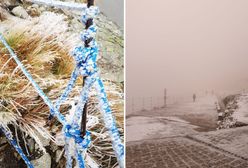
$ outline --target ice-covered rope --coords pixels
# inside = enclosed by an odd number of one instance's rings
[[[60,104],[65,100],[72,89],[78,75],[87,76],[83,90],[81,93],[80,98],[78,103],[69,128],[67,128],[68,131],[73,130],[77,130],[77,134],[80,134],[80,122],[82,118],[83,109],[88,99],[88,93],[92,84],[97,81],[97,87],[99,95],[99,100],[101,105],[101,109],[103,112],[104,120],[106,127],[109,131],[111,139],[113,143],[113,148],[115,152],[119,162],[120,167],[124,167],[124,147],[121,141],[118,130],[116,126],[115,120],[111,112],[106,95],[103,84],[101,80],[97,75],[97,67],[96,63],[98,52],[98,48],[97,44],[95,40],[96,30],[97,32],[96,25],[93,23],[82,33],[81,38],[83,42],[87,41],[88,46],[84,47],[83,46],[79,46],[75,48],[72,54],[76,62],[76,67],[72,74],[72,78],[71,78],[65,91],[59,99],[59,100],[56,104],[56,108],[59,108]],[[92,6],[87,9],[82,16],[82,21],[85,25],[88,20],[94,18],[98,12],[97,8]],[[70,147],[70,143],[66,148],[67,162],[67,166],[71,167],[72,162],[72,158],[74,153],[70,153],[69,149]],[[79,152],[80,148],[76,143],[77,149],[77,153],[76,153],[79,162],[78,165],[83,165],[83,160],[80,154],[84,151]],[[69,141],[67,136],[65,136],[66,141]]]
[[[65,135],[67,139],[73,138],[77,147],[75,148],[78,156],[79,160],[78,159],[79,165],[80,165],[84,164],[82,155],[79,156],[78,153],[79,153],[84,150],[89,146],[90,142],[91,141],[89,132],[86,132],[86,134],[82,139],[81,134],[81,133],[79,128],[73,127],[69,124],[66,121],[63,115],[54,106],[50,100],[44,93],[37,83],[35,82],[30,74],[25,68],[21,62],[8,44],[2,34],[0,34],[0,40],[8,50],[10,52],[11,56],[16,62],[18,66],[23,72],[28,79],[34,87],[39,95],[41,96],[44,101],[54,113],[53,113],[62,124],[64,129],[63,130]],[[14,140],[10,141],[10,142],[15,148],[17,152],[21,155],[23,159],[26,163],[30,163],[25,155],[16,144]],[[87,92],[91,86],[93,82],[88,82],[82,92],[82,95],[88,95]],[[11,132],[6,132],[9,133],[5,136],[9,139],[8,135],[11,135]],[[69,165],[68,168],[72,167],[72,164],[66,164]],[[65,141],[68,142],[70,145],[70,141]],[[79,168],[83,168],[85,167],[81,167]],[[94,82],[94,79],[90,79],[93,80]]]
[[[59,111],[55,109],[53,104],[50,100],[45,94],[39,86],[34,80],[31,75],[26,69],[23,65],[22,63],[14,52],[8,44],[2,34],[0,32],[0,41],[2,42],[9,52],[11,56],[16,62],[18,66],[31,83],[35,89],[36,91],[39,95],[49,107],[51,109],[54,111],[54,114],[60,122],[64,125],[66,124],[65,118],[64,117]]]
[[[11,144],[20,155],[28,167],[29,168],[34,168],[34,167],[27,157],[24,153],[23,151],[16,141],[13,137],[13,136],[10,130],[7,129],[0,125],[0,130],[4,133],[6,137],[9,141]]]
[[[104,121],[109,131],[113,146],[113,148],[116,154],[120,168],[124,167],[124,147],[121,141],[118,130],[116,126],[115,120],[111,112],[106,95],[103,84],[101,80],[97,74],[97,68],[96,61],[98,53],[98,48],[97,44],[95,40],[96,30],[96,24],[90,24],[90,26],[82,33],[81,38],[83,42],[87,41],[87,46],[83,47],[83,46],[76,47],[73,52],[73,56],[77,64],[75,69],[72,74],[72,76],[66,89],[59,99],[57,101],[55,107],[26,70],[13,51],[7,43],[3,36],[0,33],[0,39],[12,56],[26,76],[31,82],[40,96],[43,98],[44,102],[48,105],[51,110],[51,114],[57,117],[59,121],[63,124],[63,129],[65,137],[65,148],[68,168],[72,167],[72,157],[76,155],[76,161],[80,168],[84,168],[84,161],[83,156],[87,147],[90,143],[90,133],[87,131],[84,137],[81,136],[80,125],[81,118],[83,110],[82,110],[88,98],[88,93],[91,87],[96,80],[97,82],[97,88],[99,92],[99,98],[101,106],[102,111],[104,116]],[[87,76],[83,89],[81,93],[80,99],[77,105],[75,113],[70,123],[66,122],[65,118],[59,111],[59,107],[61,104],[68,96],[73,87],[78,75]],[[85,25],[88,20],[92,21],[95,16],[99,13],[98,8],[92,6],[84,9],[82,17],[82,20]],[[73,154],[69,149],[71,144],[70,139],[73,138],[75,145],[75,150]]]
[[[96,83],[96,87],[98,95],[98,98],[100,103],[100,107],[103,114],[105,125],[108,130],[112,141],[112,145],[118,160],[120,167],[124,168],[124,147],[120,138],[119,132],[116,126],[115,119],[111,111],[111,110],[107,97],[102,80],[99,77]]]
[[[72,10],[78,10],[82,11],[86,9],[87,8],[87,4],[82,3],[68,2],[57,1],[51,0],[25,0],[28,2],[35,3],[40,5],[44,5],[60,8],[66,8]]]
[[[76,153],[78,156],[78,158],[79,165],[83,165],[84,161],[82,155],[79,155],[79,153],[87,148],[91,141],[89,132],[87,132],[85,136],[82,138],[80,133],[81,133],[79,128],[73,127],[69,124],[66,121],[64,117],[58,110],[59,107],[55,108],[51,101],[50,100],[44,93],[37,83],[35,82],[30,74],[25,68],[21,62],[8,44],[2,34],[0,34],[0,40],[4,45],[10,53],[12,57],[16,62],[18,66],[23,72],[28,79],[29,79],[31,83],[34,87],[39,95],[41,96],[44,101],[49,107],[53,113],[63,125],[65,135],[67,139],[73,138],[75,140],[75,144],[78,146],[74,149],[76,149]],[[25,162],[29,163],[27,158],[23,152],[15,145],[14,141],[10,141],[10,142],[15,148],[20,155],[21,155]],[[88,95],[87,93],[92,84],[92,82],[88,82],[82,92],[83,95]],[[82,69],[81,71],[82,74],[84,71],[80,65],[77,69]],[[69,168],[72,167],[72,164],[67,164]],[[70,141],[65,141],[69,143],[67,144],[66,145],[70,144]],[[74,80],[73,76],[72,78],[72,82]],[[88,71],[87,68],[84,70]],[[81,166],[80,168],[85,168]],[[76,69],[75,74],[77,71]],[[94,82],[94,79],[90,79],[93,80]],[[9,135],[8,133],[6,136]],[[71,82],[68,83],[71,84]]]

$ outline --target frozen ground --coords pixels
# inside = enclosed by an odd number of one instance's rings
[[[213,145],[230,152],[245,158],[248,158],[248,144],[247,140],[248,136],[248,127],[246,126],[244,127],[234,128],[208,132],[209,133],[200,133],[202,134],[193,135],[193,137],[197,139],[205,142],[209,144],[213,144]]]
[[[175,117],[154,117],[150,117],[136,116],[138,117],[133,117],[127,120],[126,130],[127,132],[127,142],[132,141],[137,141],[147,139],[159,138],[166,137],[176,136],[181,135],[185,135],[185,133],[196,133],[195,129],[198,127],[193,125],[185,121]]]
[[[126,162],[127,168],[141,168],[145,167],[168,168],[182,168],[186,167],[197,168],[248,168],[248,145],[247,141],[248,133],[248,126],[244,127],[221,130],[216,130],[217,111],[214,106],[216,99],[215,97],[207,96],[199,99],[196,103],[186,102],[168,107],[166,110],[162,109],[157,111],[150,112],[144,111],[138,116],[129,117],[127,120],[127,146],[126,151],[127,155]],[[244,103],[247,99],[243,99],[243,106],[240,110],[243,111],[238,115],[242,120],[246,114],[245,109],[246,102]]]
[[[135,115],[135,116],[127,118],[127,124],[126,128],[127,134],[126,138],[127,142],[140,140],[147,139],[161,138],[166,137],[180,136],[188,134],[193,134],[202,131],[206,131],[215,130],[216,126],[217,118],[217,112],[215,108],[215,101],[217,101],[216,97],[212,96],[206,96],[200,98],[195,102],[185,102],[169,106],[165,109],[162,109],[154,111],[141,111],[143,112]]]

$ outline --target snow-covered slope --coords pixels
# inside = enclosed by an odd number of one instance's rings
[[[248,93],[240,95],[237,101],[238,108],[235,110],[233,114],[233,118],[240,122],[247,124],[248,124]]]

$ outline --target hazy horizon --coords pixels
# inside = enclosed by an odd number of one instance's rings
[[[127,106],[130,102],[131,97],[154,96],[161,96],[165,87],[171,95],[176,95],[186,93],[192,93],[201,90],[216,90],[220,91],[235,90],[240,90],[248,88],[248,76],[246,73],[248,69],[248,21],[248,1],[242,0],[238,1],[230,0],[186,0],[159,0],[152,3],[148,0],[140,1],[135,1],[127,0],[126,11],[126,74],[127,96]]]

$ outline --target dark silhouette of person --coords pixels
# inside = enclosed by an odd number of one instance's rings
[[[196,100],[196,94],[193,94],[193,102],[197,101]]]

